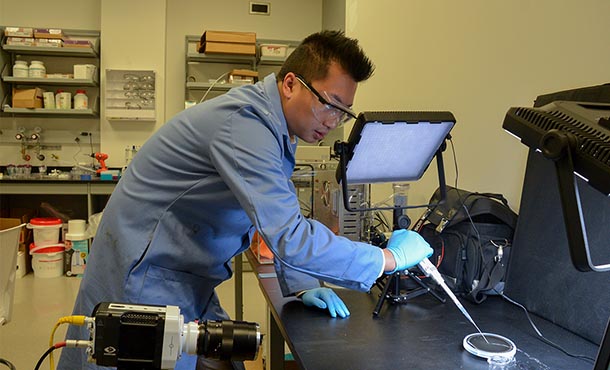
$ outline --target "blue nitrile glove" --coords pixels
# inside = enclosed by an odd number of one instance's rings
[[[390,274],[399,271],[405,270],[416,265],[425,258],[429,257],[433,254],[433,250],[420,234],[409,230],[401,229],[393,232],[387,244],[387,249],[393,254],[396,264],[395,270],[387,273]]]
[[[314,306],[323,309],[328,309],[331,317],[335,317],[338,315],[343,318],[348,317],[350,313],[344,303],[332,289],[321,287],[308,290],[300,297],[306,306]]]

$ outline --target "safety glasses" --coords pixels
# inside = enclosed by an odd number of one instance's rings
[[[311,108],[314,115],[319,122],[337,127],[341,126],[350,120],[358,117],[356,115],[351,109],[332,97],[325,91],[319,92],[300,75],[295,75],[298,81],[302,83],[317,99],[322,104],[312,104]]]

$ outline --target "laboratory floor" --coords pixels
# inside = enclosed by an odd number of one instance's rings
[[[25,276],[16,280],[12,321],[5,325],[0,327],[0,358],[10,361],[19,370],[29,370],[34,368],[38,360],[48,347],[51,332],[55,324],[60,317],[70,315],[80,282],[80,278],[73,277],[37,278],[31,272]],[[253,272],[244,272],[243,276],[244,286],[244,320],[259,323],[262,333],[266,333],[266,305]],[[234,286],[232,278],[220,286],[217,290],[223,306],[234,317]],[[257,360],[245,362],[247,370],[263,370],[263,348]],[[68,325],[61,325],[54,335],[55,342],[63,340]],[[50,368],[47,360],[40,368],[45,369]],[[58,349],[54,354],[56,364],[59,357]],[[5,367],[0,364],[0,369]]]

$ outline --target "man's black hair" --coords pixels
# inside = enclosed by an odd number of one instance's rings
[[[337,62],[357,83],[368,79],[373,74],[374,68],[373,64],[358,44],[357,40],[346,37],[342,31],[326,30],[311,35],[305,38],[286,60],[277,76],[278,81],[283,80],[287,73],[291,72],[301,75],[308,81],[323,79],[326,77],[331,62]]]

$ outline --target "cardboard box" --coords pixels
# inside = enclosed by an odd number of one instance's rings
[[[63,42],[63,46],[66,47],[88,48],[91,48],[92,46],[91,42],[88,40],[67,39],[64,39]]]
[[[62,47],[62,40],[60,39],[53,39],[51,38],[47,39],[41,38],[39,39],[35,39],[35,46],[44,47]]]
[[[92,64],[75,64],[73,67],[74,78],[77,79],[92,79],[94,75],[96,70],[96,66]]]
[[[36,38],[47,39],[59,39],[63,38],[63,33],[61,29],[41,28],[37,28],[33,30],[35,39]]]
[[[256,45],[254,44],[222,43],[224,42],[205,42],[199,50],[200,53],[208,53],[212,54],[216,53],[225,54],[253,55],[255,55],[256,51]]]
[[[26,257],[23,253],[19,253],[22,251],[24,244],[26,227],[25,229],[25,225],[20,231],[17,243],[15,244],[17,257],[17,266],[16,277],[20,278],[27,273],[27,261]],[[0,230],[9,229],[20,225],[24,223],[23,221],[17,218],[0,218]]]
[[[221,31],[214,31],[208,30],[203,33],[201,40],[201,44],[203,45],[207,42],[237,43],[240,44],[256,44],[256,33],[252,32],[243,32]]]
[[[0,218],[0,230],[3,230],[12,228],[18,226],[22,224],[21,220],[17,218]],[[18,243],[23,243],[24,239],[24,228],[22,228],[19,238]]]
[[[21,27],[6,27],[4,32],[6,37],[27,37],[32,38],[33,36],[33,28]]]
[[[17,89],[13,89],[13,97],[12,95],[13,108],[43,108],[43,94],[44,90],[37,88],[33,88],[31,89],[25,89],[21,90]]]
[[[35,40],[34,38],[16,37],[8,37],[6,40],[6,45],[27,46],[34,46],[35,44]]]
[[[229,74],[229,83],[254,83],[258,81],[258,77],[259,75],[257,71],[248,70],[244,69],[233,69]]]
[[[261,44],[260,46],[261,56],[284,57],[286,57],[288,46],[289,45],[281,44]]]
[[[252,32],[211,31],[205,31],[200,40],[198,50],[201,53],[216,53],[229,54],[252,55],[256,55],[256,33]]]

